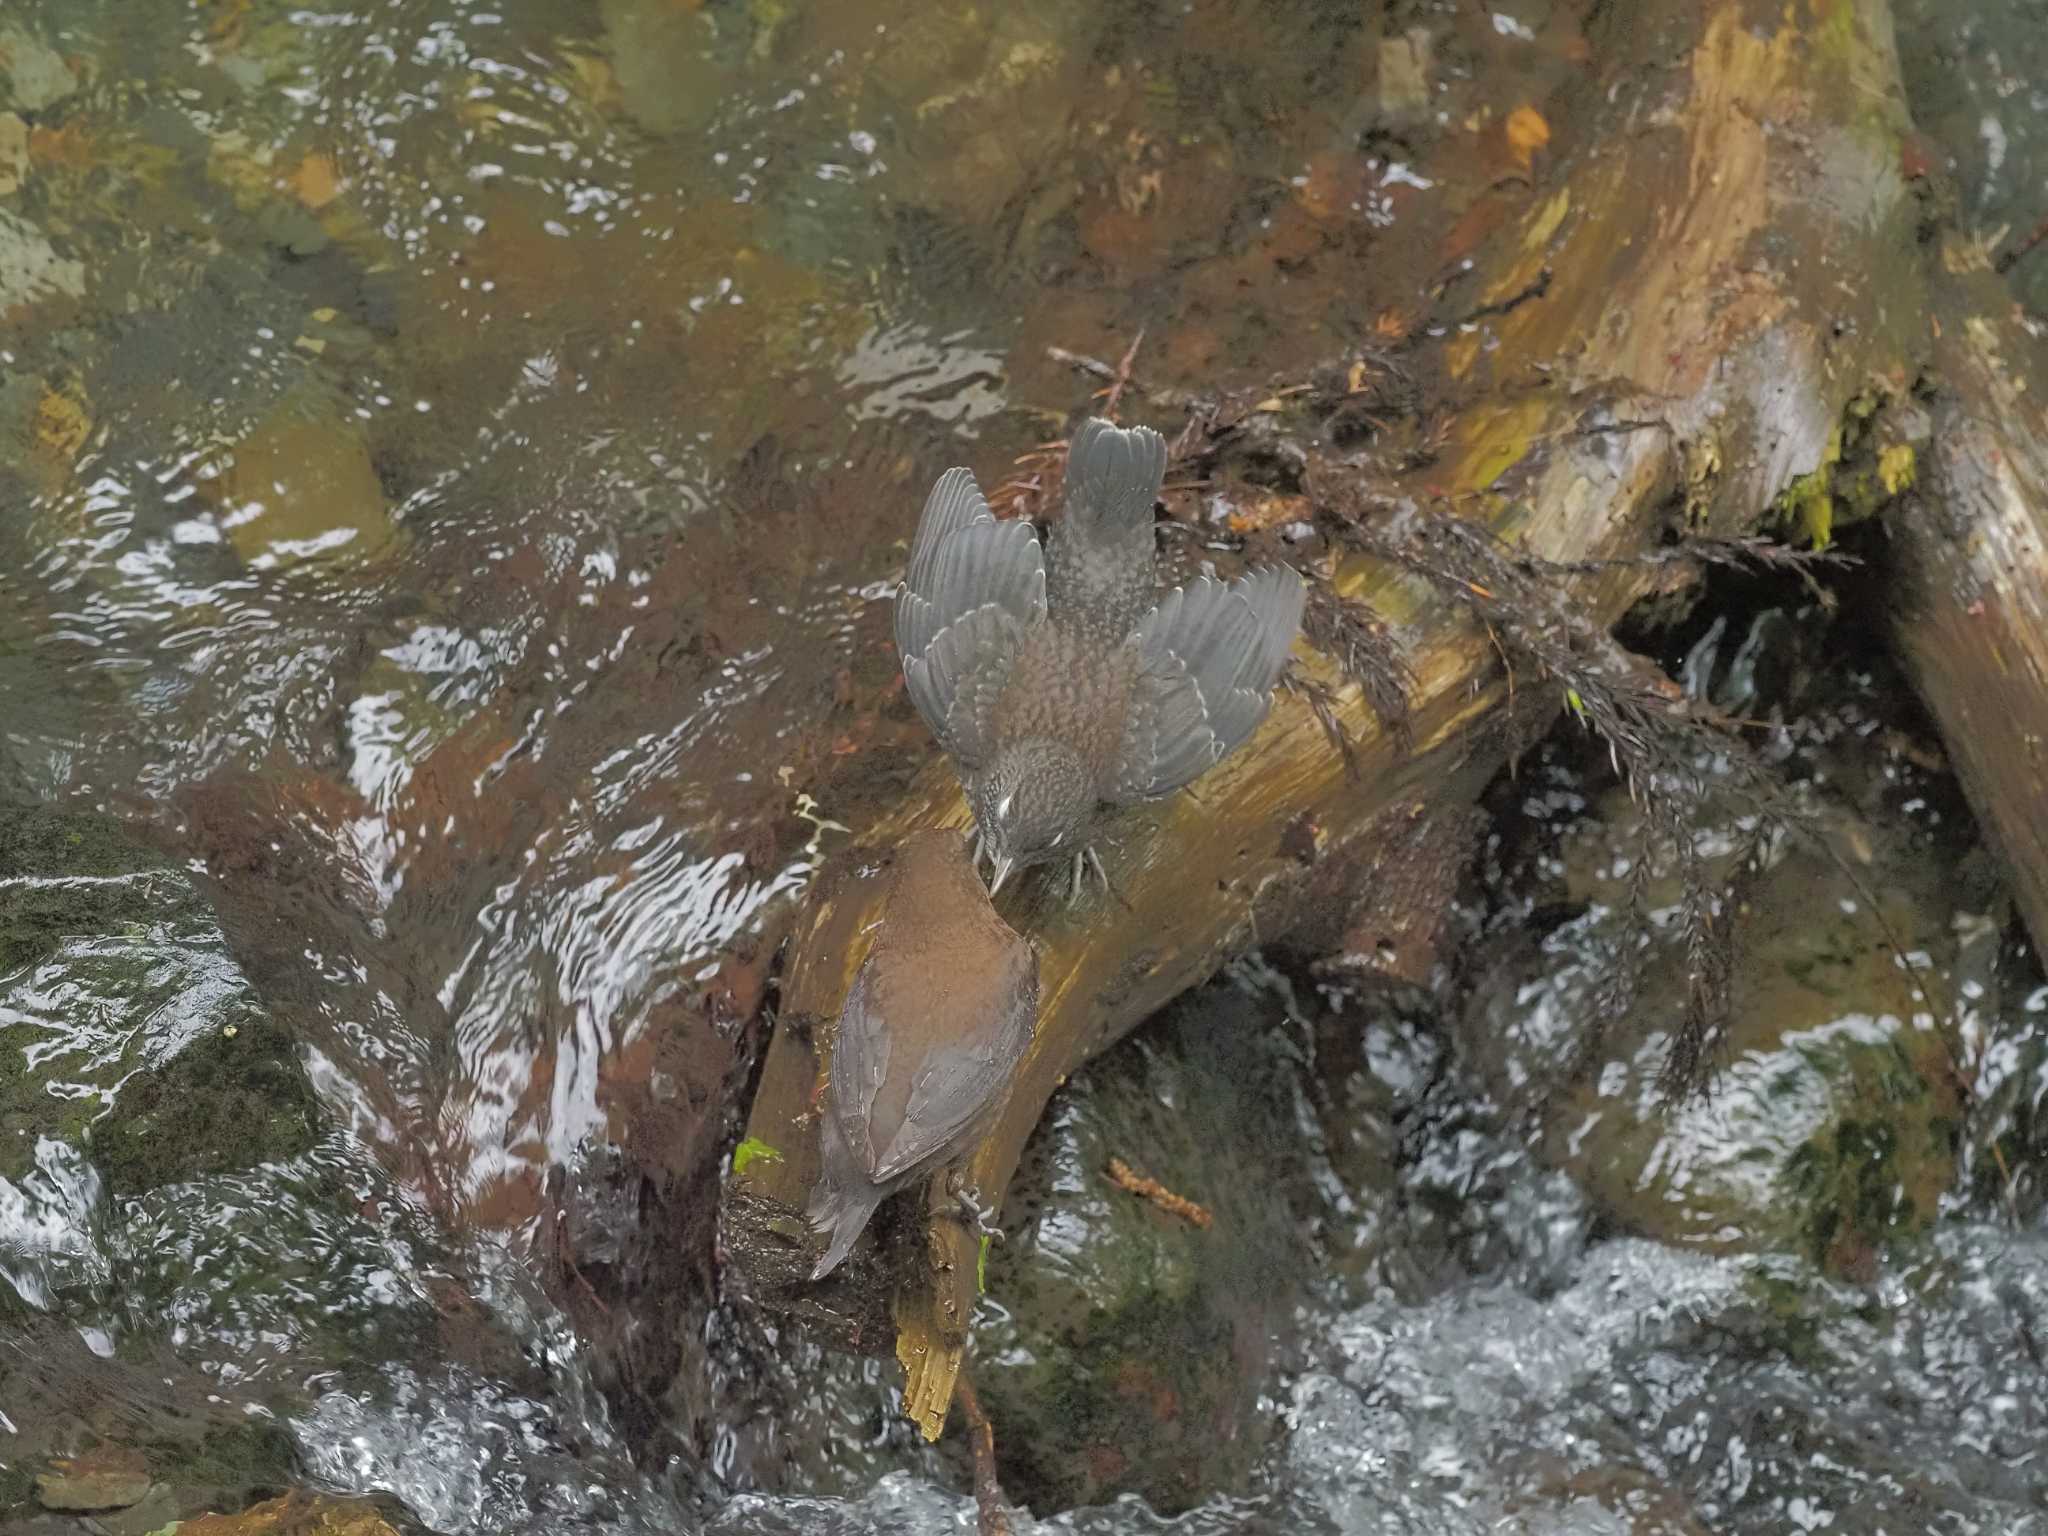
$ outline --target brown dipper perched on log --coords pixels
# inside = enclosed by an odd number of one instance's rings
[[[1166,445],[1158,433],[1091,418],[1078,430],[1068,454],[1064,517],[1052,526],[1046,550],[1028,520],[996,520],[969,470],[951,469],[938,480],[923,510],[896,605],[895,628],[909,695],[961,772],[996,891],[1013,870],[1071,854],[1075,895],[1087,860],[1102,872],[1089,841],[1100,809],[1167,796],[1189,783],[1250,736],[1262,720],[1299,625],[1305,596],[1300,576],[1285,566],[1266,567],[1228,584],[1203,576],[1158,599],[1152,511],[1165,475]]]
[[[808,1220],[829,1242],[811,1277],[822,1279],[842,1261],[882,1200],[971,1151],[1007,1100],[1012,1077],[1032,1038],[1039,999],[1036,951],[994,913],[961,833],[927,829],[912,833],[897,848],[876,939],[845,999],[833,1042],[820,1133],[822,1172],[807,1210]]]

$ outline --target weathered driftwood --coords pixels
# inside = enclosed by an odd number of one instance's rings
[[[1593,53],[1607,63],[1576,141],[1586,143],[1445,301],[1474,316],[1444,343],[1451,393],[1463,401],[1437,463],[1410,483],[1341,486],[1361,499],[1479,520],[1533,553],[1561,561],[1624,556],[1651,548],[1674,526],[1726,535],[1754,530],[1787,486],[1821,466],[1849,402],[1904,390],[1919,319],[1887,305],[1886,273],[1912,261],[1914,209],[1898,167],[1903,120],[1888,14],[1876,0],[1783,8],[1710,0],[1686,7],[1618,7]],[[1276,935],[1347,882],[1371,900],[1376,856],[1393,828],[1467,804],[1503,759],[1502,711],[1511,701],[1553,709],[1557,692],[1507,668],[1493,637],[1436,588],[1372,560],[1348,558],[1332,579],[1394,623],[1413,667],[1412,747],[1398,748],[1328,659],[1297,649],[1307,669],[1339,691],[1341,721],[1359,745],[1355,778],[1300,701],[1283,698],[1257,738],[1188,794],[1120,821],[1105,857],[1118,897],[1062,910],[1055,882],[1027,883],[1002,911],[1042,946],[1042,1006],[1037,1035],[1004,1121],[973,1155],[972,1176],[984,1193],[1001,1193],[1049,1096],[1071,1071],[1244,945]],[[816,1169],[814,1095],[830,1021],[857,964],[873,892],[858,881],[815,900],[792,938],[781,1025],[767,1055],[726,1217],[727,1251],[756,1295],[819,1321],[844,1344],[891,1343],[907,1371],[905,1410],[934,1438],[943,1426],[976,1292],[976,1240],[945,1219],[927,1223],[927,1263],[880,1274],[855,1262],[844,1285],[800,1287],[801,1209]],[[911,826],[965,821],[957,787],[935,748],[930,769],[863,840],[878,846]],[[1571,597],[1593,623],[1613,623],[1652,579],[1624,565],[1579,579]],[[1321,830],[1323,854],[1313,869],[1297,857],[1304,814]]]
[[[1912,492],[1892,505],[1885,519],[1896,557],[1888,574],[1897,595],[1890,607],[1894,640],[1940,730],[1969,800],[2003,862],[2020,911],[2037,945],[2048,946],[2048,346],[2017,319],[2009,291],[1982,255],[1956,242],[1947,251],[1946,264],[1962,270],[1937,278],[1932,317],[1936,389]]]

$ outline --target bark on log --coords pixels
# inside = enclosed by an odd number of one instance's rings
[[[1898,600],[1891,605],[1894,640],[1935,720],[1972,807],[2002,860],[2021,914],[2038,947],[2048,954],[2048,347],[2015,313],[2010,291],[1983,254],[1955,240],[1944,255],[1951,272],[1937,279],[1933,310],[1935,395],[1913,493],[1893,504],[1885,520],[1895,556],[1890,573]]]
[[[1445,302],[1472,317],[1441,350],[1458,411],[1437,465],[1410,482],[1325,487],[1481,521],[1535,554],[1564,561],[1645,551],[1672,529],[1734,536],[1757,528],[1782,490],[1821,466],[1851,399],[1903,392],[1921,327],[1887,301],[1889,274],[1913,275],[1914,208],[1899,166],[1905,122],[1888,11],[1876,0],[1760,8],[1737,0],[1611,10],[1594,56],[1605,62],[1569,159]],[[1330,891],[1334,867],[1369,895],[1385,828],[1466,805],[1502,762],[1501,712],[1512,694],[1554,708],[1555,693],[1511,677],[1491,636],[1419,578],[1352,557],[1333,581],[1395,624],[1414,671],[1413,751],[1398,749],[1327,658],[1296,653],[1335,689],[1363,771],[1351,778],[1307,707],[1283,698],[1256,739],[1187,794],[1118,822],[1106,860],[1119,897],[1064,911],[1045,885],[1027,884],[1002,910],[1043,949],[1040,1025],[1005,1118],[974,1155],[970,1174],[985,1194],[1000,1195],[1049,1096],[1071,1071],[1244,945],[1278,935]],[[908,1374],[904,1409],[934,1439],[942,1429],[976,1293],[975,1243],[952,1222],[927,1223],[927,1261],[896,1281],[853,1263],[845,1283],[801,1287],[802,1207],[816,1170],[814,1097],[831,1021],[858,962],[874,892],[858,881],[816,899],[792,937],[782,1017],[765,1062],[727,1212],[726,1250],[757,1297],[825,1324],[842,1344],[892,1343]],[[913,826],[965,822],[956,782],[934,748],[932,766],[863,840],[878,847]],[[1620,567],[1578,580],[1571,598],[1594,623],[1612,624],[1648,585],[1645,572]],[[1326,833],[1325,864],[1309,871],[1286,848],[1287,827],[1306,812]]]

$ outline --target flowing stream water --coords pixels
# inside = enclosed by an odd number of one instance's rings
[[[1200,391],[1292,376],[1415,317],[1453,225],[1499,184],[1500,122],[1519,103],[1568,112],[1590,8],[1553,0],[1336,6],[1300,0],[893,6],[870,0],[9,1],[0,11],[0,1354],[0,1525],[81,1530],[34,1503],[44,1460],[106,1441],[147,1449],[153,1490],[100,1529],[139,1533],[295,1485],[392,1497],[391,1520],[436,1531],[891,1532],[973,1528],[964,1450],[925,1447],[893,1413],[894,1363],[831,1357],[720,1286],[716,1200],[758,1044],[773,932],[836,843],[934,750],[893,686],[887,603],[924,488],[949,463],[996,468],[1056,434],[1102,380],[1053,354],[1124,355],[1155,384]],[[1083,1532],[2026,1532],[2048,1511],[2048,1249],[2039,1212],[2047,998],[1928,729],[1867,634],[1779,589],[1738,588],[1657,640],[1688,687],[1769,722],[1767,750],[1847,860],[1778,847],[1744,973],[1754,1002],[1714,1098],[1667,1119],[1654,1106],[1655,1031],[1618,1033],[1589,1079],[1569,1057],[1622,945],[1636,820],[1600,749],[1567,724],[1490,794],[1480,864],[1460,905],[1456,981],[1431,999],[1381,997],[1298,955],[1250,956],[1096,1066],[1056,1101],[1027,1159],[976,1336],[1011,1491],[1059,1513],[1018,1528]],[[1951,10],[1901,7],[1915,108],[1953,150],[1964,221],[2019,232],[2048,212],[2038,0]],[[1106,1155],[1141,1157],[1221,1212],[1214,1239],[1136,1220],[1094,1175]],[[1940,1022],[1914,994],[1891,933],[1957,1004]],[[1663,904],[1647,938],[1664,985],[1679,947]],[[2015,294],[2040,308],[2048,249],[2014,270]],[[1734,811],[1698,833],[1718,857],[1751,831]],[[1969,1108],[1930,1062],[1958,1038]]]

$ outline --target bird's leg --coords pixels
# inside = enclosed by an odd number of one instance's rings
[[[957,1193],[957,1216],[964,1226],[994,1241],[1002,1241],[1005,1235],[996,1220],[997,1212],[994,1206],[983,1206],[975,1190],[963,1189]]]
[[[954,1201],[954,1208],[946,1213],[971,1230],[994,1241],[1003,1241],[1004,1234],[996,1223],[997,1209],[982,1204],[977,1191],[965,1186],[963,1169],[956,1167],[948,1172],[946,1186]]]
[[[1082,893],[1086,871],[1091,869],[1101,882],[1105,893],[1110,892],[1111,886],[1105,870],[1092,844],[1077,850],[1073,857],[1071,886],[1068,899],[1070,906],[1078,902]]]

